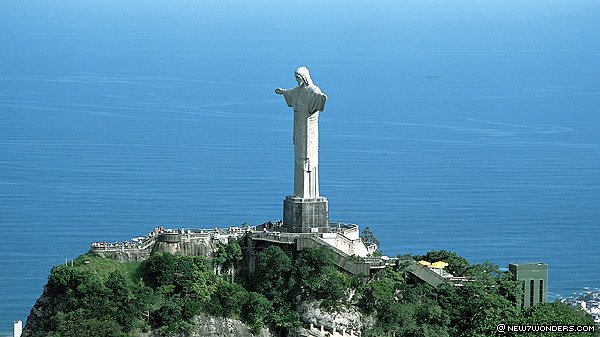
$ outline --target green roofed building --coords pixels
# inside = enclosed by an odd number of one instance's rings
[[[530,307],[536,304],[547,302],[548,276],[548,266],[544,263],[525,263],[523,264],[509,264],[509,270],[513,276],[513,280],[520,281],[522,282],[523,296],[517,299],[517,307],[519,310]]]

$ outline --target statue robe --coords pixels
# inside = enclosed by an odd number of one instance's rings
[[[311,83],[309,86],[298,86],[292,89],[283,91],[283,95],[288,106],[293,108],[294,112],[294,126],[293,133],[294,155],[294,196],[301,198],[315,198],[319,197],[318,177],[318,122],[319,112],[324,110],[324,106],[327,98],[321,91],[319,87]]]

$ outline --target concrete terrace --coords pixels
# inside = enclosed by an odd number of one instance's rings
[[[401,257],[391,258],[384,256],[371,256],[377,249],[376,245],[365,246],[359,236],[358,226],[353,224],[331,223],[329,233],[288,233],[280,231],[282,222],[268,222],[257,226],[232,227],[208,229],[166,229],[162,227],[157,227],[145,236],[134,238],[128,241],[111,243],[103,242],[93,242],[90,251],[104,257],[109,257],[124,261],[137,260],[143,260],[153,253],[159,251],[203,255],[210,258],[220,244],[227,244],[229,240],[247,237],[254,243],[283,245],[297,251],[307,248],[316,248],[327,247],[333,251],[335,264],[340,268],[350,273],[367,277],[388,266],[394,267],[404,265],[412,276],[434,287],[446,282],[451,282],[458,286],[467,280],[462,278],[443,276],[431,269],[418,263],[411,257]]]

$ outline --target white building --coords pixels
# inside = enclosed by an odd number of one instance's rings
[[[21,337],[23,328],[21,319],[17,321],[14,321],[13,330],[13,337]]]

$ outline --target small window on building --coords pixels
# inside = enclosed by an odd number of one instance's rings
[[[523,294],[520,299],[521,304],[520,302],[521,309],[524,309],[525,305],[525,282],[522,282],[522,294]]]
[[[534,283],[535,285],[535,281],[533,279],[531,280],[530,281],[529,293],[530,297],[530,303],[529,301],[530,306],[533,306],[534,304],[534,300],[535,288]]]
[[[539,282],[539,299],[540,303],[543,303],[544,301],[544,281],[542,278]]]

